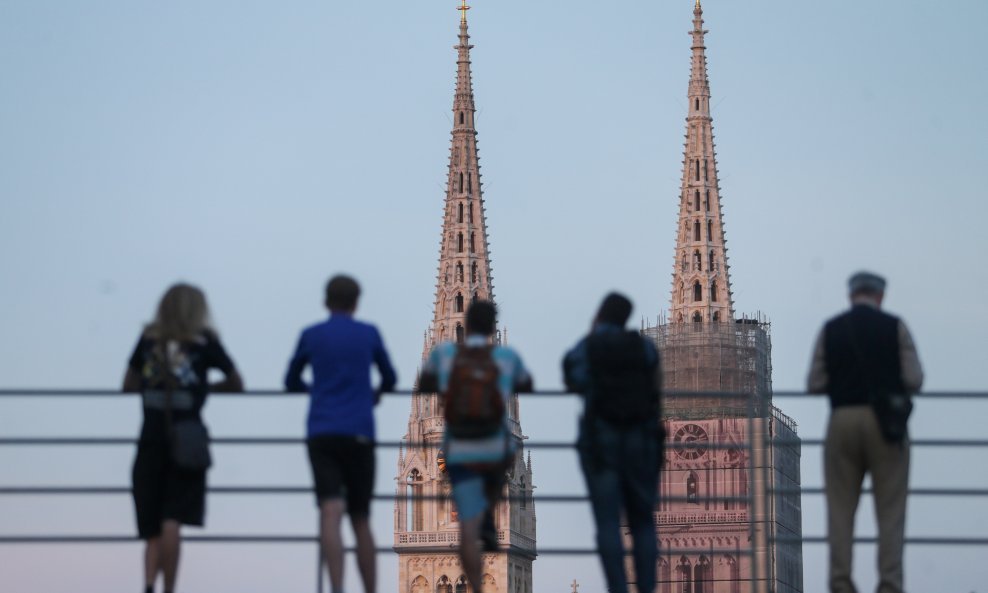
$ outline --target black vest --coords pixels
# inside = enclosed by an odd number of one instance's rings
[[[901,369],[898,335],[899,319],[870,306],[858,304],[849,311],[830,320],[825,327],[825,348],[826,366],[829,382],[829,393],[832,407],[850,405],[869,404],[871,392],[886,393],[904,392]]]

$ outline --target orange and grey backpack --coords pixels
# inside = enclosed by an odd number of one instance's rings
[[[446,427],[452,437],[466,439],[476,439],[494,435],[503,427],[506,409],[498,383],[500,371],[493,358],[493,347],[489,345],[478,347],[468,347],[460,345],[454,358],[447,387],[444,396],[444,414]]]

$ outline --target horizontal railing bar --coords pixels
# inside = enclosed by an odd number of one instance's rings
[[[933,545],[984,546],[988,545],[988,538],[946,537],[918,536],[904,538],[904,543],[908,545]],[[801,537],[783,536],[769,537],[770,541],[781,543],[797,543],[824,544],[830,542],[826,536],[805,536]],[[880,539],[876,536],[866,536],[864,537],[855,537],[852,542],[864,544],[877,544]]]
[[[92,388],[79,389],[75,388],[2,388],[0,392],[0,397],[61,396],[110,396],[139,395],[139,392],[125,392],[115,388],[102,389]],[[932,391],[913,394],[914,398],[931,398],[988,399],[988,391]],[[740,392],[704,391],[664,391],[666,398],[691,397],[731,398],[750,397],[751,394]],[[308,392],[289,392],[282,389],[266,389],[262,388],[235,392],[211,392],[210,396],[220,396],[225,397],[242,395],[247,396],[307,396]],[[531,392],[518,393],[522,396],[575,396],[580,395],[565,389],[541,389]],[[768,395],[772,397],[801,397],[824,398],[825,394],[809,394],[805,391],[791,390],[778,390]],[[381,394],[385,396],[406,396],[420,394],[415,390],[397,389]]]
[[[907,494],[911,496],[948,496],[971,497],[979,497],[988,496],[988,489],[983,489],[943,488],[939,489],[933,488],[912,488],[907,490]],[[826,493],[824,487],[806,487],[802,488],[769,488],[765,491],[770,494],[799,494],[822,495]],[[863,488],[862,493],[872,494],[874,490],[871,488]]]

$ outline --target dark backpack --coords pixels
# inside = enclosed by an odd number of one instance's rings
[[[506,411],[504,401],[498,385],[499,369],[493,359],[491,346],[475,347],[467,347],[460,345],[454,358],[446,392],[444,394],[444,415],[447,429],[452,437],[468,439],[491,436],[499,431],[503,426]]]
[[[660,393],[655,383],[656,361],[648,361],[646,345],[642,337],[635,331],[593,333],[587,340],[587,350],[590,374],[590,391],[586,414],[599,418],[613,425],[628,426],[648,421],[657,422],[660,406]]]

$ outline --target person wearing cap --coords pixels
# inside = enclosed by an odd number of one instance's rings
[[[829,394],[831,413],[824,443],[824,476],[828,515],[829,565],[829,589],[831,593],[853,593],[857,591],[851,579],[852,549],[854,519],[866,472],[871,474],[878,527],[878,593],[903,593],[903,545],[910,451],[907,438],[901,442],[887,442],[883,436],[872,403],[874,394],[916,393],[922,385],[923,374],[913,340],[906,326],[900,319],[881,310],[886,282],[881,276],[868,272],[858,272],[849,279],[850,310],[829,320],[820,333],[815,346],[808,379],[808,392]]]
[[[636,332],[624,328],[632,310],[632,302],[620,293],[609,293],[600,305],[589,332],[563,359],[564,380],[568,390],[584,395],[584,413],[580,420],[577,447],[596,526],[596,542],[609,593],[628,593],[628,579],[625,573],[625,555],[621,531],[622,514],[626,520],[633,546],[634,575],[638,591],[651,593],[655,587],[658,554],[653,515],[657,498],[658,477],[663,458],[663,433],[660,421],[661,367],[658,352],[653,343]]]

